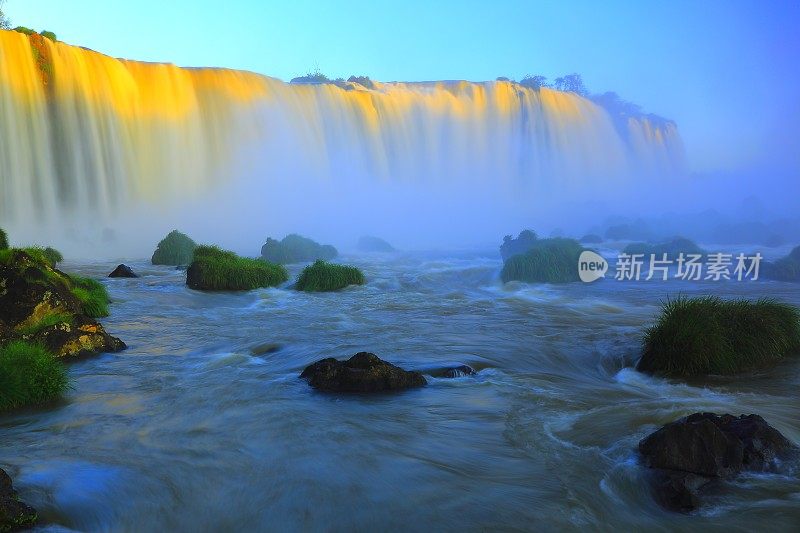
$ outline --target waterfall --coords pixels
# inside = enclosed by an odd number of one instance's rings
[[[476,191],[475,202],[492,203],[495,191],[522,206],[536,204],[535,200],[569,198],[583,190],[588,196],[602,190],[647,179],[662,180],[683,168],[683,148],[675,125],[637,117],[615,122],[602,107],[579,95],[547,89],[532,90],[510,82],[349,83],[291,84],[253,73],[222,69],[197,69],[116,59],[82,48],[10,31],[0,31],[0,224],[57,221],[81,213],[106,222],[132,206],[172,206],[184,199],[238,187],[236,175],[246,174],[251,197],[277,189],[290,196],[295,188],[378,192],[385,186],[389,199],[405,186],[457,203],[461,191]]]

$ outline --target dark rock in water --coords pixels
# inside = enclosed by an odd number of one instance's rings
[[[711,413],[696,413],[666,425],[640,441],[639,451],[648,467],[658,470],[654,485],[656,497],[662,505],[672,510],[687,512],[699,506],[698,490],[711,480],[730,477],[742,471],[766,471],[774,468],[777,460],[797,454],[798,448],[758,415],[718,415]]]
[[[252,355],[256,356],[270,354],[277,352],[281,349],[281,345],[274,343],[266,343],[254,346],[250,350]]]
[[[74,284],[69,276],[45,263],[40,262],[25,252],[17,250],[5,264],[0,264],[0,322],[0,341],[6,342],[20,340],[41,344],[56,357],[81,357],[104,352],[116,352],[127,348],[120,339],[108,335],[100,323],[85,314],[82,303],[72,290]]]
[[[476,371],[471,367],[467,365],[459,365],[454,367],[436,368],[432,369],[429,371],[426,370],[431,376],[439,378],[455,378],[475,375]]]
[[[124,264],[120,264],[107,276],[110,278],[138,278],[139,276],[128,266]]]
[[[24,503],[19,501],[16,492],[13,488],[11,479],[5,471],[0,468],[0,531],[16,531],[32,527],[36,522],[38,518],[36,510]]]
[[[405,370],[382,360],[372,353],[360,352],[344,362],[331,358],[321,360],[307,367],[302,373],[300,377],[308,380],[310,385],[316,389],[328,392],[371,392],[394,391],[424,386],[427,382],[420,372]]]

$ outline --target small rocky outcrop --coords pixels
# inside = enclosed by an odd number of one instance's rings
[[[424,386],[428,383],[420,372],[405,370],[382,360],[374,354],[366,352],[360,352],[344,362],[331,358],[321,360],[307,367],[302,373],[300,377],[308,380],[309,384],[316,389],[328,392],[373,392],[396,391]]]
[[[11,479],[3,469],[0,469],[0,531],[4,532],[8,531],[11,532],[29,528],[33,526],[38,519],[37,511],[19,500],[16,492],[13,488]]]
[[[107,276],[110,278],[138,278],[139,276],[128,266],[124,264],[120,264]]]
[[[713,481],[729,478],[743,471],[772,471],[777,468],[779,460],[797,456],[798,448],[761,417],[753,414],[736,417],[728,414],[696,413],[666,425],[640,441],[639,450],[645,465],[655,470],[653,478],[654,495],[661,505],[673,511],[688,512],[700,506],[700,490]]]
[[[457,366],[438,368],[434,368],[427,372],[432,376],[438,378],[455,378],[471,376],[477,373],[470,365],[463,364]]]
[[[56,357],[81,357],[103,352],[116,352],[127,348],[121,340],[108,334],[100,323],[85,314],[83,305],[79,297],[80,293],[69,276],[21,250],[15,250],[7,261],[0,265],[0,345],[17,339],[41,344]]]

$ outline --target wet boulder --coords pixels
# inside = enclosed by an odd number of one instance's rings
[[[424,386],[427,382],[420,372],[406,370],[379,359],[374,353],[360,352],[345,361],[329,358],[321,360],[309,366],[302,372],[300,377],[306,379],[313,388],[327,392],[375,392],[396,391]]]
[[[447,367],[438,367],[425,371],[432,376],[438,378],[457,378],[475,375],[476,371],[468,365],[464,364],[460,365]]]
[[[138,278],[139,276],[128,266],[124,264],[120,264],[107,276],[110,278]]]
[[[0,468],[0,531],[16,531],[30,528],[35,524],[38,518],[36,510],[19,500],[16,492],[13,488],[11,479],[5,471]]]
[[[653,480],[653,487],[656,498],[663,506],[676,511],[687,512],[699,507],[699,490],[711,481],[731,477],[743,471],[772,471],[778,467],[778,460],[797,456],[798,448],[758,415],[719,415],[711,413],[695,413],[664,426],[640,441],[639,451],[646,466],[656,470]]]

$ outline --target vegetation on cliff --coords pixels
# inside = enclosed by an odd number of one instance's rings
[[[774,280],[795,282],[800,281],[800,246],[793,249],[788,255],[774,262],[765,263],[762,268],[763,277]]]
[[[288,280],[288,274],[283,266],[258,259],[243,258],[230,251],[223,250],[215,246],[199,246],[195,249],[193,261],[187,270],[187,285],[191,288],[197,290],[219,291],[224,290],[248,290],[276,286]]]
[[[363,274],[357,267],[329,263],[321,260],[317,260],[311,265],[304,268],[297,281],[295,287],[298,290],[310,292],[323,292],[339,290],[351,285],[362,285],[366,282]]]
[[[666,302],[656,323],[645,332],[643,354],[637,366],[640,371],[671,376],[692,376],[712,374],[732,374],[761,367],[800,350],[800,311],[794,306],[767,299],[755,301],[739,300],[723,300],[714,296],[694,298],[680,298]]]

